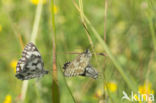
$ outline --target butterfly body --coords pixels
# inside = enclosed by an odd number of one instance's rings
[[[44,70],[44,64],[39,52],[33,43],[28,43],[30,44],[27,44],[22,53],[22,57],[21,60],[20,58],[16,67],[16,74],[15,76],[19,79],[24,80],[28,80],[30,79],[42,77],[44,75],[48,73],[48,71]]]
[[[89,65],[90,60],[92,56],[91,52],[88,50],[86,50],[86,51],[82,53],[71,62],[69,62],[65,63],[63,69],[64,67],[64,74],[66,77],[79,76],[79,75],[82,76],[89,76],[96,79],[98,74],[96,71],[97,70],[95,70],[90,66]],[[89,72],[92,71],[94,72]]]

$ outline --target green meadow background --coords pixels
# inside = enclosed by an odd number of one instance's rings
[[[124,90],[130,97],[132,91],[137,94],[138,92],[141,94],[155,94],[156,88],[156,20],[156,0],[59,0],[51,1],[45,0],[41,3],[37,0],[0,0],[0,103],[129,103],[132,101],[122,100],[123,92]],[[15,77],[16,71],[16,64],[21,55],[23,47],[32,40],[40,52],[44,62],[45,69],[50,73],[42,78],[29,80],[28,85]],[[92,56],[91,63],[99,73],[99,78],[95,80],[88,77],[79,77],[65,78],[63,75],[63,70],[62,68],[65,62],[73,60],[78,54],[68,54],[67,52],[81,53],[87,49],[90,49],[94,55]],[[106,56],[95,55],[97,53],[105,53]],[[56,53],[53,54],[54,48],[54,39],[55,41]],[[144,100],[147,103],[154,103],[154,101],[148,101]],[[56,63],[53,63],[54,59],[56,55]],[[136,100],[140,99],[136,94]],[[54,71],[54,67],[56,64],[56,71]],[[36,34],[33,39],[32,35]],[[25,88],[27,92],[23,92]],[[138,103],[144,103],[143,101]]]

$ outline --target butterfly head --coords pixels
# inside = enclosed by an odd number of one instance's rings
[[[66,69],[70,63],[71,62],[66,62],[63,67],[63,69]]]
[[[49,72],[45,70],[44,69],[43,74],[48,74]]]
[[[24,80],[24,76],[20,74],[16,74],[15,76],[19,79]]]
[[[92,55],[92,54],[88,48],[84,53],[85,53],[87,57],[91,57]]]

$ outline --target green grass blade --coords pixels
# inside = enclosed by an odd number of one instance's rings
[[[40,0],[40,1],[36,9],[36,12],[34,21],[33,28],[30,40],[31,42],[35,43],[37,36],[37,34],[39,26],[40,19],[42,10],[42,0]],[[27,91],[28,85],[29,84],[28,80],[24,80],[26,81],[23,81],[21,93],[21,102],[24,102]]]
[[[131,79],[132,77],[125,72],[124,71],[123,69],[112,54],[107,45],[104,41],[100,36],[100,35],[92,25],[91,23],[85,15],[84,13],[83,15],[85,20],[88,25],[91,29],[94,35],[98,40],[101,44],[109,57],[112,61],[116,68],[118,70],[125,81],[130,88],[131,89],[134,91],[138,90],[137,89],[137,86],[135,81],[133,80],[135,79]],[[76,8],[77,8],[80,13],[81,11],[81,9],[76,5],[78,4],[74,4]]]

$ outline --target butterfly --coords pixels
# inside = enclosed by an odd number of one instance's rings
[[[38,78],[44,76],[46,74],[48,74],[48,71],[44,70],[44,64],[40,54],[38,50],[35,45],[31,42],[27,44],[24,49],[22,53],[22,57],[19,60],[16,67],[16,75],[15,75],[18,79],[23,80],[27,80],[35,78]]]
[[[90,77],[96,79],[98,78],[98,72],[94,69],[96,68],[93,68],[90,64],[90,60],[92,56],[91,52],[90,52],[88,48],[86,51],[82,53],[73,60],[73,61],[65,63],[63,68],[64,70],[64,76],[68,77],[79,76],[85,76]]]

